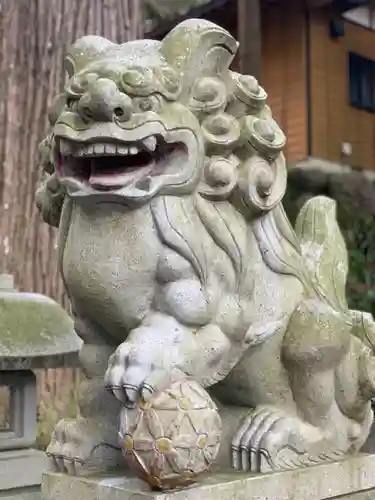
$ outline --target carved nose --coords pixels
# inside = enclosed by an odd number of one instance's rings
[[[80,99],[79,104],[79,112],[84,119],[92,119],[98,121],[113,121],[116,119],[123,121],[129,120],[132,114],[132,103],[130,97],[120,91],[113,80],[102,78],[95,81],[83,95]]]

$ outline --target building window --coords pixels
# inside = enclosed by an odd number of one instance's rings
[[[355,107],[369,111],[375,112],[375,62],[354,53],[349,53],[349,92],[350,104]]]
[[[356,8],[350,9],[344,12],[343,15],[344,19],[351,22],[372,30],[375,30],[375,12],[373,7],[367,6],[361,6]]]

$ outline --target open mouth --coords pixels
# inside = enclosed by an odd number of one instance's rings
[[[170,173],[172,169],[176,167],[176,161],[180,162],[187,153],[187,146],[181,142],[173,143],[166,143],[162,136],[151,136],[140,141],[131,143],[110,141],[106,140],[88,143],[80,143],[61,138],[59,142],[58,167],[61,177],[72,178],[79,183],[100,191],[112,191],[120,189],[131,184],[138,188],[146,191],[149,189],[152,177]]]

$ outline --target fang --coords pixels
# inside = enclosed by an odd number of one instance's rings
[[[151,151],[155,151],[157,143],[156,138],[153,136],[151,136],[143,140],[143,142],[147,148],[148,149]]]

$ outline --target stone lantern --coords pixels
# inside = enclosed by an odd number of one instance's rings
[[[14,290],[13,277],[8,275],[0,275],[0,491],[18,488],[40,485],[42,472],[46,469],[46,458],[44,453],[34,449],[37,427],[36,422],[37,400],[36,378],[33,370],[76,365],[81,341],[75,333],[71,318],[56,302],[45,296],[33,293],[21,293]]]

